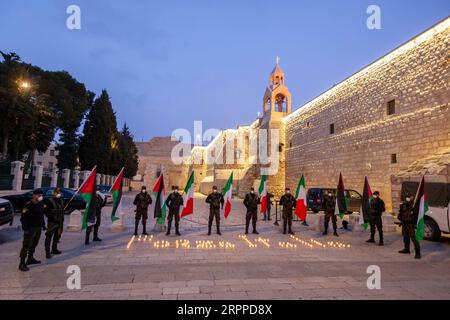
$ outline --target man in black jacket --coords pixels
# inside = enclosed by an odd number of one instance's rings
[[[384,245],[383,236],[383,232],[382,215],[385,211],[385,206],[384,201],[380,198],[380,194],[377,190],[373,194],[373,198],[371,202],[370,201],[371,208],[370,231],[370,239],[366,241],[369,243],[375,243],[375,233],[377,228],[379,235],[379,245],[382,246]]]
[[[25,272],[30,270],[26,265],[39,264],[42,262],[35,259],[34,256],[35,249],[38,245],[41,234],[41,230],[45,228],[43,198],[41,190],[35,190],[30,201],[25,204],[21,214],[21,221],[23,232],[24,230],[22,247],[20,253],[20,259],[19,270]],[[28,258],[26,262],[25,261],[28,255]]]
[[[57,245],[60,238],[60,234],[59,230],[63,227],[64,217],[64,203],[61,192],[60,188],[55,188],[52,197],[47,200],[44,206],[45,210],[45,214],[47,218],[47,229],[45,235],[45,246],[46,258],[48,259],[52,258],[52,254],[55,255],[61,254],[61,251],[58,250]],[[50,251],[50,245],[52,246]]]
[[[135,212],[136,212],[135,219],[135,230],[134,235],[137,236],[138,232],[138,228],[140,220],[142,219],[143,231],[142,235],[148,235],[146,231],[146,225],[148,217],[148,208],[152,203],[152,199],[150,195],[148,193],[145,186],[141,186],[141,192],[137,194],[135,198],[133,203],[136,207]]]
[[[292,194],[291,193],[289,188],[285,188],[285,193],[281,198],[279,204],[284,207],[283,208],[282,214],[283,220],[283,234],[287,234],[287,225],[288,227],[288,231],[290,235],[294,235],[294,232],[292,230],[293,208],[294,209],[296,205],[296,200]]]
[[[221,236],[220,227],[220,210],[221,206],[223,208],[224,203],[224,199],[222,194],[218,192],[217,187],[213,185],[213,191],[208,196],[205,201],[207,203],[210,205],[210,211],[208,223],[208,235],[211,235],[211,232],[212,224],[215,217],[216,222],[217,234]]]
[[[170,235],[171,225],[172,225],[172,221],[175,217],[175,227],[176,235],[179,236],[181,235],[179,231],[180,211],[180,207],[183,206],[183,198],[179,193],[178,189],[179,190],[178,186],[174,186],[174,191],[170,194],[166,200],[165,204],[169,209],[168,219],[168,223],[166,235]]]
[[[246,218],[246,229],[245,234],[248,234],[248,232],[250,220],[252,220],[253,234],[259,234],[256,229],[257,215],[258,206],[260,203],[260,198],[256,195],[253,187],[251,187],[250,191],[251,192],[246,195],[244,200],[244,204],[247,209]]]

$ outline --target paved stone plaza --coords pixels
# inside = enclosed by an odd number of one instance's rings
[[[44,255],[43,234],[35,256],[43,261],[42,265],[32,267],[28,274],[17,271],[22,232],[18,229],[19,219],[15,219],[15,227],[0,231],[0,299],[218,299],[450,299],[450,242],[448,238],[439,243],[423,242],[423,260],[417,261],[411,256],[396,254],[402,247],[401,236],[395,233],[387,233],[384,247],[366,244],[367,233],[356,233],[340,230],[341,237],[324,236],[295,222],[294,229],[298,238],[311,244],[311,238],[325,245],[332,240],[346,245],[345,249],[332,247],[322,248],[317,242],[311,247],[284,235],[270,222],[258,221],[260,236],[249,235],[248,240],[258,246],[250,249],[247,242],[239,237],[243,232],[244,210],[240,200],[234,200],[231,216],[224,224],[222,237],[206,235],[207,211],[202,195],[196,198],[196,214],[181,222],[181,237],[152,233],[154,237],[133,241],[127,250],[134,221],[131,203],[135,194],[127,193],[124,197],[124,206],[128,214],[125,221],[127,228],[121,233],[111,233],[109,216],[112,206],[105,207],[100,236],[104,241],[87,246],[83,244],[85,234],[64,232],[60,247],[64,254],[46,262]],[[81,290],[68,290],[66,286],[67,275],[66,270],[69,265],[78,265],[81,269]],[[366,285],[367,277],[366,270],[369,265],[378,265],[381,269],[381,290],[369,290]],[[196,241],[212,240],[217,248],[205,249],[196,249]],[[190,249],[180,247],[176,248],[176,240],[189,240]],[[296,244],[297,248],[280,248],[280,241]],[[235,244],[235,248],[221,249],[219,241]],[[256,241],[258,237],[269,240],[270,249],[263,241]],[[170,241],[170,248],[162,248],[162,241]],[[310,222],[314,222],[314,215],[309,215]],[[149,224],[153,227],[155,219],[150,219]],[[154,246],[159,240],[160,248]]]

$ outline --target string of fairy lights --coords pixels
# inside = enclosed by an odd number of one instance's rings
[[[238,234],[238,242],[228,241],[218,240],[220,241],[210,240],[197,240],[193,241],[191,246],[191,241],[187,239],[177,239],[172,241],[168,240],[156,240],[153,235],[137,236],[132,236],[128,242],[126,248],[130,249],[133,243],[149,243],[151,248],[158,250],[177,249],[188,250],[192,249],[201,250],[235,250],[238,243],[243,244],[248,250],[255,250],[259,248],[266,249],[272,248],[271,241],[269,238],[258,237],[251,239],[246,234]],[[288,241],[279,241],[278,246],[272,247],[284,250],[294,250],[307,249],[311,250],[315,249],[342,250],[350,249],[352,245],[338,241],[329,241],[323,242],[313,238],[304,239],[294,235],[290,235]]]

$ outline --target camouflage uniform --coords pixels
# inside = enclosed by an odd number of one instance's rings
[[[253,233],[257,234],[256,228],[257,216],[258,204],[260,204],[260,198],[254,193],[249,193],[245,196],[244,203],[245,207],[247,208],[246,219],[246,232],[244,233],[248,234],[248,232],[250,220],[252,221]]]
[[[328,229],[330,218],[332,221],[333,228],[334,232],[334,235],[337,235],[337,218],[335,214],[336,198],[333,196],[329,197],[328,195],[324,197],[323,206],[325,214],[324,225],[324,233],[322,234],[326,235],[328,233]]]
[[[286,234],[287,225],[289,234],[294,234],[292,230],[293,208],[295,208],[296,203],[296,199],[290,194],[286,194],[281,197],[279,204],[284,207],[283,208],[282,214],[283,220],[283,233]]]
[[[400,253],[410,254],[410,244],[412,240],[415,250],[416,258],[420,258],[421,254],[420,253],[420,243],[416,240],[415,233],[417,216],[414,211],[413,202],[409,201],[410,202],[405,202],[401,204],[399,212],[398,218],[401,222],[403,239],[404,245],[404,249]]]
[[[148,206],[152,204],[152,199],[150,195],[146,192],[145,193],[140,192],[136,196],[133,202],[133,203],[136,207],[135,212],[136,212],[135,217],[135,233],[133,234],[137,235],[139,222],[142,218],[143,231],[143,234],[147,234],[146,231],[146,224],[148,217]]]
[[[211,233],[212,224],[214,219],[216,220],[217,234],[221,235],[220,228],[220,207],[224,208],[223,207],[224,203],[224,199],[222,195],[218,192],[211,192],[213,193],[209,194],[205,201],[206,203],[210,204],[210,211],[208,223],[208,235],[212,234]]]
[[[166,200],[165,204],[169,208],[168,219],[168,226],[166,235],[170,234],[171,227],[173,218],[175,218],[175,225],[176,235],[180,235],[179,231],[180,211],[180,207],[183,206],[183,200],[182,196],[178,193],[174,192],[170,194]]]
[[[44,206],[42,202],[38,202],[34,203],[30,201],[25,204],[25,205],[22,211],[21,218],[21,222],[23,231],[24,231],[22,247],[20,253],[21,265],[25,265],[25,259],[28,257],[26,264],[33,264],[35,260],[34,255],[35,250],[40,240],[41,232],[45,225],[44,216]]]

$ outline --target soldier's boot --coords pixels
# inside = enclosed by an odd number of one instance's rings
[[[291,235],[295,235],[295,234],[290,227],[288,233]]]
[[[52,247],[51,254],[56,255],[58,255],[62,253],[59,249],[58,251],[57,244],[58,243],[54,240]]]
[[[405,248],[402,250],[398,251],[398,253],[403,254],[410,254],[411,253],[409,248]]]
[[[86,232],[85,241],[85,245],[89,245],[90,243],[89,239],[90,237],[90,232]]]
[[[137,219],[135,222],[135,227],[134,236],[137,236],[138,234],[139,221]]]
[[[23,272],[25,272],[29,271],[29,269],[26,264],[25,262],[25,258],[20,258],[19,270]]]
[[[212,227],[210,223],[208,226],[208,236],[212,235],[211,234],[211,229]]]
[[[285,223],[283,223],[283,234],[286,235],[287,231],[286,232],[287,228],[287,227]]]
[[[337,230],[334,230],[333,236],[334,234],[335,237],[339,237],[338,232],[337,234]]]
[[[170,234],[171,227],[171,223],[168,223],[167,228],[166,236],[169,236]]]
[[[26,265],[30,265],[39,264],[42,262],[34,258],[33,254],[29,254],[28,257],[27,262],[26,260]]]
[[[143,223],[143,231],[142,235],[148,235],[148,233],[146,231],[146,223]]]
[[[327,235],[328,233],[328,224],[326,223],[324,223],[324,230],[323,235]]]
[[[221,225],[217,224],[217,233],[218,235],[222,235],[220,231],[220,226]]]
[[[52,257],[51,253],[49,248],[46,248],[45,251],[46,255],[46,259],[51,259]]]
[[[416,246],[415,244],[415,259],[421,259],[420,245],[419,247],[418,243]]]
[[[180,232],[179,232],[178,228],[176,228],[176,232],[175,232],[177,236],[181,236]]]
[[[375,243],[375,241],[374,237],[371,236],[369,240],[365,241],[368,243]]]
[[[102,239],[98,237],[98,234],[95,230],[94,233],[93,241],[97,242],[101,242],[102,240]]]

